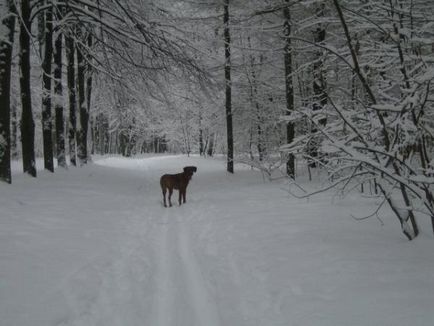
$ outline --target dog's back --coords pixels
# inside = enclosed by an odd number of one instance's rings
[[[168,189],[180,189],[182,186],[184,177],[184,173],[181,173],[177,174],[167,174],[163,175],[160,179],[160,184],[163,191],[167,188]],[[188,180],[187,183],[188,185]]]

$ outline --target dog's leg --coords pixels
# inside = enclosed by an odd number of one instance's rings
[[[178,202],[179,200],[179,205],[181,205],[181,200],[183,193],[184,190],[181,188],[179,190],[179,198]]]
[[[186,203],[186,189],[184,189],[183,194],[183,203]]]
[[[168,194],[169,207],[172,207],[171,198],[173,191],[173,189],[171,188],[169,188],[169,196]]]
[[[166,189],[164,188],[163,190],[162,188],[163,200],[164,207],[167,207],[166,202]]]

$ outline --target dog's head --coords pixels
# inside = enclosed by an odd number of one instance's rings
[[[195,172],[197,172],[197,167],[195,166],[187,166],[183,168],[185,174],[189,175],[191,179],[191,177]]]

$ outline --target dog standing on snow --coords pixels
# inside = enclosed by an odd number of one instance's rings
[[[162,190],[164,207],[167,207],[166,202],[166,194],[167,190],[169,191],[168,198],[170,208],[172,206],[171,199],[172,194],[174,189],[179,190],[179,205],[181,205],[181,198],[184,204],[186,201],[186,190],[187,186],[193,175],[197,171],[197,167],[193,166],[187,166],[183,168],[184,172],[176,174],[164,174],[160,179],[160,183]]]

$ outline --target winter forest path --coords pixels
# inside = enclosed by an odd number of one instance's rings
[[[54,174],[41,172],[37,180],[17,175],[12,185],[0,185],[0,326],[222,326],[355,325],[432,325],[432,304],[434,297],[434,256],[431,237],[423,237],[410,244],[400,237],[393,215],[383,217],[384,227],[374,219],[359,223],[349,217],[349,213],[362,215],[372,211],[373,199],[356,197],[341,201],[330,193],[318,196],[311,200],[298,200],[288,195],[279,183],[264,181],[260,173],[247,167],[237,166],[235,175],[226,174],[223,160],[180,156],[163,156],[139,158],[100,158],[85,168],[58,169]],[[163,208],[159,179],[163,173],[177,173],[186,165],[196,165],[198,169],[187,189],[187,204],[178,207],[176,190],[173,196],[174,207]]]
[[[119,216],[126,219],[126,231],[120,243],[119,251],[101,274],[101,285],[96,295],[88,305],[87,311],[83,314],[78,307],[83,304],[81,295],[72,296],[69,300],[71,309],[76,312],[76,316],[65,321],[60,325],[125,325],[125,321],[130,325],[156,325],[160,326],[181,325],[207,325],[212,326],[220,324],[216,304],[210,290],[209,280],[204,278],[200,263],[196,257],[196,252],[201,249],[195,245],[194,235],[190,233],[191,224],[198,222],[206,216],[206,207],[198,200],[202,196],[207,196],[206,191],[200,195],[193,184],[198,176],[194,176],[187,193],[187,204],[179,207],[177,203],[177,190],[172,198],[173,208],[163,208],[159,180],[162,173],[179,173],[184,165],[200,165],[200,159],[189,159],[178,157],[156,157],[145,161],[131,160],[138,165],[125,167],[132,175],[137,174],[132,188],[138,189],[138,193],[125,210],[128,216]],[[98,161],[97,164],[117,167],[116,159]],[[199,179],[206,174],[207,168],[199,166]]]
[[[238,267],[233,259],[233,253],[220,251],[218,241],[212,233],[213,223],[218,220],[229,222],[223,211],[233,205],[218,207],[223,195],[235,199],[230,193],[230,176],[225,175],[223,162],[198,158],[172,157],[158,157],[145,160],[130,160],[128,166],[118,166],[129,171],[134,182],[130,180],[132,189],[137,189],[138,193],[130,199],[124,210],[124,216],[118,216],[126,221],[125,232],[119,242],[119,249],[105,265],[92,267],[99,270],[99,287],[91,298],[84,298],[89,302],[84,305],[82,292],[70,293],[68,289],[77,287],[72,284],[65,289],[64,295],[68,300],[69,310],[74,313],[58,325],[67,326],[90,325],[124,325],[126,320],[128,325],[184,326],[214,326],[227,324],[226,315],[220,316],[220,309],[232,306],[230,310],[239,320],[236,325],[245,325],[252,313],[237,307],[242,305],[243,293],[238,293],[241,280]],[[163,208],[159,179],[162,174],[179,172],[185,165],[198,165],[198,173],[194,175],[187,191],[187,204],[178,207],[176,190],[172,198],[173,208]],[[121,161],[113,159],[101,160],[96,164],[116,167]],[[223,293],[215,287],[222,282],[222,277],[229,280],[228,289]],[[220,295],[230,295],[225,304]],[[229,273],[236,272],[234,281]],[[214,260],[219,264],[210,264],[209,260]],[[257,291],[264,295],[263,287]],[[239,190],[231,189],[235,194]]]
[[[268,208],[264,203],[269,195],[261,189],[264,185],[261,176],[247,168],[234,176],[226,174],[224,161],[197,157],[163,156],[129,159],[112,157],[96,159],[95,163],[83,169],[71,168],[67,171],[57,170],[54,176],[42,171],[36,181],[23,176],[18,176],[8,190],[8,201],[1,202],[6,219],[1,219],[0,240],[4,253],[13,255],[14,259],[3,259],[0,272],[3,277],[2,292],[10,295],[0,297],[0,314],[5,325],[40,326],[52,325],[65,326],[119,325],[182,326],[251,325],[253,321],[277,321],[280,315],[270,303],[265,274],[261,269],[266,254],[254,248],[257,260],[242,267],[243,261],[252,261],[252,250],[243,252],[250,241],[247,237],[252,211],[262,220]],[[159,177],[165,173],[179,173],[185,165],[196,165],[198,169],[187,190],[187,203],[181,206],[177,204],[177,190],[172,197],[174,207],[163,208]],[[281,199],[285,201],[285,194],[277,190]]]

